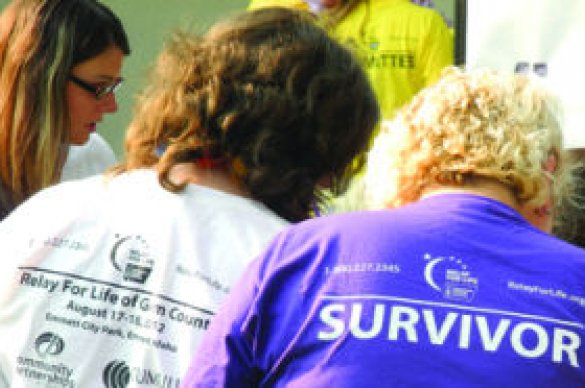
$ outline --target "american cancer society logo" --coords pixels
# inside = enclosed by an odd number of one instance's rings
[[[144,284],[150,275],[154,265],[154,261],[152,257],[150,248],[146,241],[140,236],[127,236],[123,237],[116,235],[117,241],[114,245],[111,254],[111,261],[116,270],[122,273],[124,280],[142,284]]]
[[[438,292],[442,293],[445,299],[463,302],[471,302],[478,288],[478,279],[473,276],[467,265],[464,261],[453,256],[445,257],[441,256],[435,257],[429,254],[425,254],[424,259],[426,262],[424,273],[426,283],[432,288]]]

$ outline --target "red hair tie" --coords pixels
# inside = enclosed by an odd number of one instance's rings
[[[201,151],[201,155],[195,161],[197,167],[204,169],[212,169],[224,164],[224,159],[218,156],[206,149]]]

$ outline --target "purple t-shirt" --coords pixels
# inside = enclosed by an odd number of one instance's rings
[[[363,387],[416,386],[450,387],[459,386],[533,386],[554,387],[585,386],[585,252],[534,228],[510,207],[488,198],[465,194],[445,194],[431,197],[396,210],[351,213],[315,219],[293,226],[278,237],[258,260],[251,265],[212,324],[184,382],[184,386]]]

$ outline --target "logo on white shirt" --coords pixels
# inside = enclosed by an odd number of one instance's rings
[[[123,280],[144,284],[150,275],[154,265],[154,260],[151,254],[150,246],[140,235],[120,237],[119,234],[115,237],[119,240],[114,244],[110,258],[115,269],[123,274]]]

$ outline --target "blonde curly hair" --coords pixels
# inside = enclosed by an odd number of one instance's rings
[[[511,189],[519,203],[544,201],[546,193],[546,178],[553,180],[554,198],[558,204],[570,191],[570,170],[562,144],[557,100],[528,75],[506,74],[488,69],[464,70],[453,66],[445,69],[441,78],[437,83],[423,90],[398,112],[393,121],[385,123],[370,152],[365,180],[367,196],[372,207],[395,207],[419,200],[425,189],[432,185],[462,186],[476,176],[500,182]],[[552,155],[556,161],[556,169],[549,172],[542,168]]]

